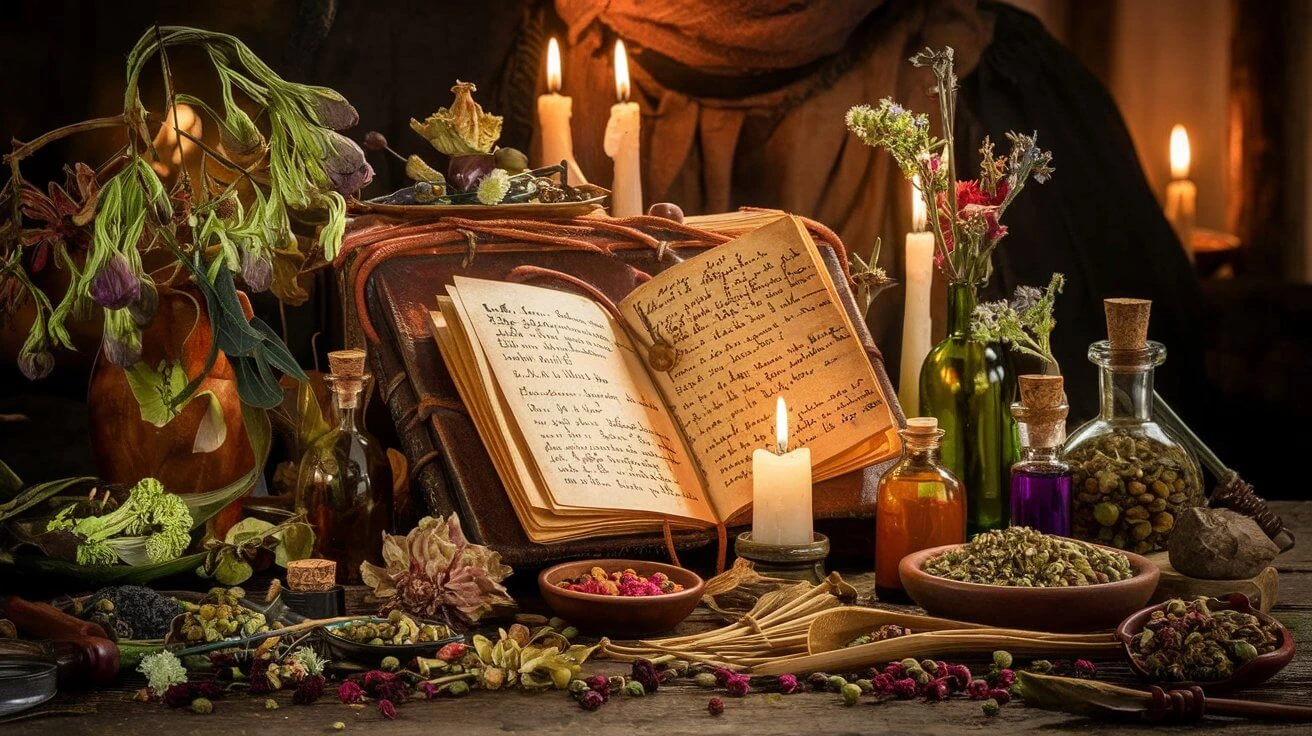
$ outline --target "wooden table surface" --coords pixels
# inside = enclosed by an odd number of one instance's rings
[[[982,715],[979,703],[957,696],[948,702],[892,701],[879,703],[866,697],[856,707],[844,708],[833,693],[805,693],[770,699],[755,693],[741,699],[725,697],[726,711],[720,718],[707,715],[706,704],[711,693],[689,685],[667,686],[646,698],[614,697],[597,712],[583,712],[564,692],[476,692],[465,698],[412,701],[400,706],[396,721],[383,720],[372,705],[364,708],[341,705],[331,692],[313,706],[292,706],[289,692],[275,694],[281,708],[266,711],[262,699],[238,694],[216,701],[214,713],[205,716],[127,700],[141,682],[132,678],[117,689],[85,694],[61,694],[39,710],[48,715],[0,725],[0,734],[123,734],[131,736],[201,734],[208,736],[334,734],[333,722],[345,722],[345,733],[455,735],[488,733],[587,734],[750,734],[754,736],[829,733],[949,734],[1010,732],[1120,734],[1152,727],[1101,723],[1079,717],[1027,708],[1014,702],[993,718]],[[1259,689],[1240,692],[1233,697],[1312,705],[1312,503],[1285,502],[1272,504],[1303,542],[1275,562],[1280,574],[1280,597],[1273,613],[1293,632],[1301,652],[1284,671]],[[1189,726],[1155,727],[1164,730],[1253,734],[1312,732],[1312,725],[1267,724],[1207,719]],[[1132,683],[1127,667],[1115,662],[1098,662],[1102,678]],[[599,660],[584,669],[612,674],[628,671],[626,666]],[[708,618],[696,613],[681,631],[707,627]],[[861,590],[869,590],[870,575],[851,575],[847,578]]]

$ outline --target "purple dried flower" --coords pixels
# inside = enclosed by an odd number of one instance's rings
[[[657,692],[660,684],[661,678],[654,664],[648,659],[638,658],[632,664],[631,678],[635,681],[641,683],[646,694],[652,694]]]
[[[814,672],[809,675],[807,679],[807,683],[813,691],[824,691],[828,685],[828,675],[822,672]],[[719,677],[719,673],[723,670],[716,670],[717,680]],[[726,676],[725,680],[721,680],[719,684],[723,685],[728,676]],[[722,671],[728,672],[726,669]]]
[[[143,328],[150,324],[158,310],[158,293],[156,287],[147,279],[142,279],[139,299],[127,307],[132,320],[138,327]]]
[[[249,291],[256,293],[267,291],[271,287],[272,277],[272,259],[270,254],[261,248],[253,247],[248,247],[241,252],[241,270],[242,278]]]
[[[1015,674],[1013,670],[1009,669],[1002,669],[998,671],[993,679],[993,683],[997,686],[1002,687],[1010,687],[1015,681]]]
[[[725,705],[722,699],[718,697],[711,697],[708,702],[708,711],[711,716],[718,716],[722,715],[725,709]]]
[[[947,678],[940,678],[931,681],[923,687],[921,693],[927,700],[934,701],[939,701],[946,700],[950,694]]]
[[[352,704],[360,702],[364,699],[364,691],[356,681],[352,680],[345,680],[339,687],[337,693],[341,702],[345,704]]]
[[[599,674],[586,677],[585,682],[591,690],[602,692],[607,692],[609,689],[609,677]]]
[[[312,93],[305,101],[307,110],[319,125],[337,131],[349,129],[358,124],[359,120],[358,112],[342,95],[331,89],[322,87],[310,87]]]
[[[142,347],[139,332],[133,328],[122,335],[115,335],[112,330],[106,330],[103,339],[103,347],[106,358],[114,365],[124,369],[129,368],[141,359]]]
[[[293,694],[292,699],[293,704],[300,705],[311,705],[321,697],[325,686],[325,679],[323,675],[311,675],[304,678],[299,684]]]
[[[606,701],[606,696],[600,691],[590,689],[584,692],[579,696],[578,701],[582,709],[590,711],[594,711],[600,708]]]
[[[779,676],[778,685],[778,691],[782,694],[792,694],[796,693],[800,690],[800,686],[795,675],[791,674],[784,674]]]
[[[996,701],[1000,705],[1006,705],[1010,700],[1010,694],[1008,690],[1003,688],[994,688],[988,692],[988,697]]]
[[[978,679],[970,681],[965,690],[968,697],[973,700],[983,700],[988,698],[990,689],[989,685],[984,679]]]
[[[1096,677],[1097,673],[1097,667],[1090,661],[1086,659],[1076,659],[1073,664],[1073,673],[1075,677],[1091,679]]]
[[[422,693],[425,699],[432,699],[438,694],[439,690],[438,686],[428,681],[421,681],[415,686],[416,690]]]
[[[883,695],[891,695],[893,692],[893,688],[896,678],[889,674],[881,672],[873,678],[872,683],[876,692]]]
[[[168,687],[161,697],[162,702],[167,706],[171,708],[183,707],[189,705],[193,698],[190,683],[180,683]]]
[[[950,685],[954,691],[964,691],[972,680],[972,674],[967,666],[959,664],[948,664],[945,668],[946,675],[950,680]]]
[[[390,720],[395,720],[397,717],[397,713],[396,708],[392,701],[385,699],[380,699],[377,704],[377,708],[380,715],[384,718]]]
[[[889,662],[882,671],[894,679],[903,679],[906,675],[906,668],[899,662]]]
[[[327,154],[323,162],[324,168],[334,190],[343,195],[351,195],[367,186],[373,180],[374,172],[363,151],[357,143],[343,135],[330,131],[326,131]]]
[[[893,682],[892,689],[892,694],[898,699],[911,699],[915,697],[917,693],[917,683],[912,678],[901,678]]]
[[[141,282],[125,256],[116,252],[92,279],[90,286],[90,293],[94,302],[107,309],[119,309],[127,307],[140,299]]]
[[[749,677],[745,675],[731,675],[725,683],[727,694],[733,697],[745,697],[750,690],[750,684]]]

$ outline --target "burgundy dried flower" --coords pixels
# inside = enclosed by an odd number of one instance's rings
[[[369,131],[364,138],[363,144],[365,149],[376,152],[388,149],[388,142],[385,136],[380,131]]]
[[[1090,679],[1095,678],[1097,674],[1097,667],[1090,661],[1086,659],[1076,659],[1073,664],[1073,673],[1075,677]]]
[[[745,697],[750,690],[750,681],[748,676],[744,675],[733,675],[726,680],[725,687],[728,695],[735,697]]]
[[[732,670],[725,668],[717,668],[713,670],[713,672],[719,685],[724,686],[727,681],[735,674]]]
[[[188,706],[193,699],[190,683],[180,683],[168,687],[161,698],[162,702],[170,708],[176,708]]]
[[[600,691],[589,689],[581,694],[578,699],[579,704],[582,709],[589,711],[594,711],[600,708],[606,701],[606,696]]]
[[[646,694],[652,694],[658,691],[661,679],[659,674],[654,664],[648,659],[638,658],[632,664],[631,678],[636,681],[642,684]]]
[[[254,695],[261,695],[268,694],[276,690],[268,675],[271,660],[263,658],[257,658],[251,661],[249,676],[249,692]]]
[[[352,680],[345,680],[339,687],[337,693],[341,702],[345,704],[352,704],[361,702],[365,696],[364,691],[356,681]]]
[[[807,683],[810,687],[812,691],[821,692],[827,689],[828,683],[828,675],[822,672],[814,672],[809,675],[807,679]],[[718,679],[720,670],[716,670],[717,679]],[[721,681],[720,684],[723,685],[725,681]]]
[[[51,181],[48,185],[46,194],[36,187],[24,182],[20,190],[19,197],[23,216],[42,224],[38,227],[26,229],[21,234],[20,245],[31,250],[31,272],[40,273],[51,261],[50,255],[53,247],[62,244],[71,254],[83,250],[92,242],[91,223],[98,205],[99,187],[94,170],[82,163],[77,163],[72,168],[65,166],[66,182],[64,188]]]
[[[324,168],[334,190],[343,195],[351,195],[362,189],[372,181],[374,172],[359,145],[349,138],[329,130],[326,134],[326,142],[329,149],[323,162]]]
[[[90,281],[90,293],[93,300],[105,309],[118,309],[128,307],[140,298],[141,284],[140,279],[133,270],[127,258],[120,253],[115,253]]]
[[[996,688],[989,691],[988,698],[994,699],[1000,705],[1006,705],[1010,700],[1010,694],[1008,690],[1003,688]]]
[[[722,699],[718,697],[711,697],[708,702],[708,711],[711,716],[719,716],[723,714],[725,709],[725,705]]]
[[[939,701],[946,700],[950,694],[950,689],[948,685],[947,678],[940,678],[931,681],[922,688],[921,694],[929,701]]]
[[[325,679],[323,675],[311,675],[305,677],[299,684],[293,694],[292,699],[293,704],[300,705],[309,705],[314,703],[322,696],[325,685]]]
[[[438,694],[439,690],[438,686],[428,681],[420,681],[415,687],[417,691],[421,692],[425,699],[432,699]]]
[[[914,679],[908,678],[901,678],[893,682],[892,689],[892,694],[898,699],[912,699],[916,697],[918,686]]]
[[[872,682],[875,692],[884,695],[891,695],[893,692],[893,686],[896,678],[889,674],[881,672],[873,677]]]
[[[890,662],[884,667],[883,672],[895,679],[901,679],[906,677],[906,668],[899,662]]]
[[[972,674],[967,666],[959,664],[948,664],[945,668],[946,675],[950,680],[951,687],[955,691],[964,691],[972,680]]]
[[[226,692],[225,686],[220,682],[213,680],[200,680],[190,682],[192,698],[201,697],[211,699],[216,699],[222,697]]]
[[[779,676],[778,685],[778,692],[785,695],[799,692],[800,686],[795,675],[791,674],[784,674]]]
[[[993,685],[1000,687],[1010,687],[1015,681],[1015,674],[1013,670],[1009,669],[1002,669],[998,671],[993,679]]]
[[[395,720],[397,717],[397,713],[396,708],[392,701],[385,699],[380,699],[377,704],[377,708],[380,715],[384,718],[390,720]]]
[[[440,648],[437,654],[437,658],[447,662],[454,662],[464,657],[468,650],[467,645],[462,643],[455,642],[447,644]]]
[[[988,698],[990,689],[989,685],[984,679],[977,679],[971,681],[966,688],[966,693],[969,698],[973,700],[983,700]]]
[[[590,690],[605,692],[609,691],[609,678],[604,675],[597,674],[585,678],[585,682]]]

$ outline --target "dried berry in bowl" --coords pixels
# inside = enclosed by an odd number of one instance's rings
[[[684,586],[671,580],[665,573],[655,572],[650,576],[643,576],[631,568],[609,573],[602,567],[594,566],[588,573],[574,578],[557,581],[554,586],[570,591],[600,595],[628,597],[647,597],[679,592],[684,590]]]

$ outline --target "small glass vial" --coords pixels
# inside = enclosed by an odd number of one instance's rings
[[[964,489],[958,478],[940,464],[940,444],[944,433],[933,416],[907,419],[907,427],[900,432],[903,442],[901,460],[886,472],[880,481],[877,494],[875,552],[876,574],[875,594],[882,601],[901,602],[909,600],[900,581],[898,566],[904,556],[923,549],[965,541],[966,510]]]
[[[1069,409],[1064,399],[1062,376],[1022,375],[1019,379],[1021,402],[1012,405],[1011,412],[1018,424],[1021,447],[1021,459],[1011,467],[1010,499],[1011,525],[1030,527],[1045,533],[1070,536],[1070,512],[1072,480],[1071,467],[1061,459],[1061,451],[1065,438],[1065,421]]]
[[[361,425],[359,414],[363,390],[369,376],[363,372],[364,351],[345,350],[329,353],[332,373],[325,378],[332,391],[336,426],[311,446],[300,463],[295,502],[297,510],[305,514],[316,534],[314,556],[336,561],[338,582],[359,582],[361,562],[381,563],[382,534],[391,530],[391,470],[381,446]]]

